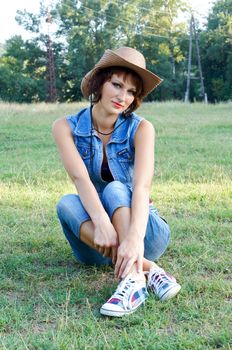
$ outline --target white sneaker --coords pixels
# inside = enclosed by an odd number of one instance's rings
[[[154,268],[150,270],[148,277],[148,282],[147,286],[149,290],[150,290],[159,297],[161,301],[164,301],[169,299],[173,297],[178,293],[181,288],[181,286],[177,283],[175,278],[173,276],[166,272],[161,268]]]
[[[146,287],[146,283],[145,280],[137,279],[130,274],[120,282],[116,290],[109,300],[101,307],[100,312],[102,315],[120,317],[124,315],[133,313],[145,300],[147,298],[148,294]]]

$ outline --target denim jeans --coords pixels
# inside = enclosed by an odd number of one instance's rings
[[[79,262],[90,265],[104,265],[112,263],[110,258],[103,257],[99,252],[91,248],[80,240],[80,228],[83,222],[90,220],[90,217],[83,206],[79,196],[75,194],[69,194],[64,196],[63,196],[57,205],[57,213],[64,233],[73,251],[74,255]],[[159,216],[156,208],[152,205],[149,206],[149,215],[144,242],[144,257],[152,261],[156,260],[163,254],[167,247],[170,239],[170,232],[168,224]],[[113,181],[108,184],[99,196],[99,197],[103,205],[111,220],[116,209],[123,207],[131,207],[132,191],[125,185],[118,181]]]

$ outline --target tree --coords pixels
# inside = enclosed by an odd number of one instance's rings
[[[119,46],[125,45],[134,47],[142,51],[145,56],[148,63],[148,68],[156,72],[160,72],[166,81],[158,94],[156,92],[148,97],[152,100],[154,97],[163,98],[182,98],[182,92],[183,74],[180,73],[182,68],[181,63],[185,60],[179,44],[180,37],[185,32],[185,27],[181,24],[176,24],[175,21],[179,8],[185,3],[181,0],[157,1],[153,1],[129,0],[110,2],[103,0],[70,1],[60,0],[57,9],[60,29],[59,34],[65,37],[67,42],[67,49],[64,56],[66,64],[63,69],[64,77],[67,77],[66,82],[68,95],[66,97],[71,100],[81,98],[80,86],[81,80],[85,73],[92,68],[94,64],[101,56],[106,48],[114,49]]]
[[[0,43],[0,57],[4,54],[5,50],[4,45]]]
[[[41,51],[35,42],[30,42],[26,41],[24,42],[21,36],[14,36],[5,43],[6,52],[0,57],[0,97],[2,100],[19,102],[27,102],[44,100],[46,89],[45,91],[44,77],[46,68],[45,63],[46,63],[43,51]]]
[[[50,12],[57,26],[57,30],[53,37],[53,44],[56,66],[56,79],[59,101],[71,101],[83,99],[80,89],[81,79],[89,71],[102,55],[106,48],[113,49],[123,45],[135,47],[143,53],[146,59],[148,68],[164,78],[164,83],[148,97],[148,100],[159,99],[182,98],[183,94],[183,73],[185,60],[182,45],[186,30],[184,26],[176,21],[179,10],[184,11],[185,0],[114,0],[110,1],[106,0],[57,0]],[[45,4],[42,0],[40,10],[37,15],[23,11],[18,11],[17,20],[24,28],[35,35],[34,41],[25,43],[19,55],[15,55],[16,47],[8,47],[6,57],[12,57],[17,61],[13,63],[9,60],[1,61],[5,69],[13,69],[14,73],[18,66],[24,77],[33,78],[34,83],[38,85],[38,91],[43,91],[44,95],[40,94],[37,96],[38,100],[45,99],[46,85],[46,47],[47,35],[41,33],[47,15]],[[30,43],[34,49],[28,50]],[[32,93],[33,87],[31,93],[31,98],[36,99]],[[43,89],[41,90],[42,82],[43,78]],[[28,92],[26,99],[30,96]],[[35,70],[39,67],[39,71]]]
[[[181,47],[182,39],[186,32],[186,26],[181,22],[177,22],[178,11],[186,11],[186,5],[184,1],[178,0],[169,0],[165,1],[155,2],[156,6],[153,6],[146,17],[141,16],[140,23],[144,23],[142,26],[141,38],[144,43],[145,49],[145,56],[148,62],[149,69],[155,72],[162,77],[164,81],[158,90],[156,90],[148,96],[148,100],[159,99],[171,99],[182,98],[182,94],[183,74],[182,74],[185,57]],[[147,8],[149,6],[148,1]]]
[[[203,68],[205,75],[205,82],[209,100],[213,102],[222,101],[232,99],[232,0],[218,0],[214,5],[208,17],[208,21],[206,29],[201,35],[201,44],[203,48]]]

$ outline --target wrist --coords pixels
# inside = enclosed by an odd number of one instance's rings
[[[106,212],[104,211],[100,212],[99,211],[96,215],[92,215],[91,219],[92,219],[93,224],[95,227],[101,225],[102,222],[107,220],[108,222],[109,220],[109,218]]]
[[[129,230],[128,235],[127,234],[128,238],[133,239],[143,240],[145,235],[145,231],[144,234],[142,231],[131,227]]]

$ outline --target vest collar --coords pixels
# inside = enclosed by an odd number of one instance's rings
[[[85,108],[78,113],[77,118],[78,118],[76,126],[74,130],[74,133],[78,136],[86,137],[91,136],[91,123],[90,108]]]
[[[115,143],[119,143],[124,141],[128,136],[128,129],[131,119],[131,115],[130,117],[126,117],[122,114],[120,114],[116,122],[115,127],[110,139],[109,143],[113,142]],[[85,137],[90,137],[91,135],[91,122],[90,107],[84,109],[79,112],[79,116],[76,127],[73,132],[78,136]],[[95,132],[92,132],[93,135],[96,135]]]

